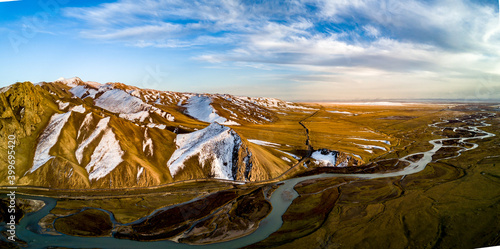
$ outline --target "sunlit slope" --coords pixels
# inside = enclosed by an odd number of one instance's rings
[[[310,130],[310,136],[312,145],[316,148],[332,148],[361,157],[366,162],[381,156],[386,156],[388,152],[403,148],[419,140],[417,136],[429,136],[433,137],[433,135],[425,132],[428,124],[451,115],[452,113],[446,105],[414,104],[403,104],[395,106],[387,105],[360,105],[332,104],[322,103],[324,108],[319,111],[303,122]],[[429,148],[433,148],[430,144],[422,143],[422,149]]]
[[[142,89],[118,83],[101,84],[93,82],[83,82],[78,77],[34,85],[28,82],[16,84],[1,90],[0,99],[2,114],[0,131],[3,138],[13,133],[17,135],[16,164],[17,184],[68,189],[141,187],[152,186],[184,180],[211,178],[244,181],[259,181],[275,178],[294,166],[304,154],[304,132],[292,119],[288,120],[285,114],[304,113],[307,107],[274,99],[237,97],[229,95],[179,93]],[[198,148],[202,153],[186,153],[179,142],[180,137],[209,131],[213,127],[220,127],[212,139]],[[282,138],[282,148],[259,143],[260,133],[255,134],[252,130],[277,123],[277,127],[269,129],[271,136],[282,137],[278,134],[298,134]],[[175,173],[171,172],[170,161],[174,154],[184,159]],[[219,139],[225,133],[231,134],[229,140]],[[226,142],[232,139],[238,142],[228,147]],[[0,155],[0,159],[6,163],[6,155]],[[215,120],[204,120],[203,115]],[[6,170],[2,170],[0,174],[6,176]],[[7,185],[4,179],[0,184]],[[203,112],[201,116],[195,112]],[[285,118],[281,122],[280,115]]]
[[[9,135],[16,135],[15,158],[15,162],[17,177],[22,173],[26,172],[31,166],[33,162],[34,151],[34,147],[37,143],[37,138],[47,124],[52,114],[57,111],[57,106],[47,98],[48,93],[34,86],[30,83],[17,83],[0,90],[0,139],[5,142],[0,143],[0,151],[7,152],[8,140]],[[8,172],[7,170],[8,160],[7,153],[0,153],[0,161],[3,166],[1,167],[0,174],[2,185],[7,185],[6,181]]]

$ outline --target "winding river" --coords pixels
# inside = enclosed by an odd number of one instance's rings
[[[24,240],[27,244],[27,248],[63,247],[76,248],[158,248],[238,248],[256,243],[263,240],[276,231],[282,226],[282,216],[293,201],[298,195],[294,188],[297,183],[307,180],[320,178],[333,177],[352,177],[364,179],[369,179],[400,176],[416,173],[423,170],[432,160],[433,155],[442,147],[455,147],[459,148],[458,157],[461,152],[478,148],[477,144],[466,141],[474,139],[482,139],[495,136],[495,134],[479,130],[480,127],[491,126],[482,120],[495,115],[489,113],[473,120],[478,123],[473,126],[459,127],[450,128],[454,131],[459,131],[470,132],[477,135],[471,137],[449,138],[434,139],[428,142],[434,146],[430,151],[415,153],[399,159],[410,164],[400,171],[387,173],[355,174],[331,174],[327,173],[295,178],[283,181],[279,188],[274,191],[270,199],[273,208],[270,214],[266,218],[261,221],[257,230],[251,234],[241,238],[225,242],[206,245],[192,245],[176,243],[169,240],[150,242],[143,242],[121,239],[110,237],[78,237],[66,235],[44,234],[38,224],[40,220],[47,215],[55,207],[57,202],[54,198],[18,195],[17,198],[40,200],[44,201],[46,205],[37,212],[29,213],[22,219],[16,229],[16,234],[19,240]],[[440,126],[449,122],[445,121],[432,124],[430,126],[443,129],[447,128]],[[410,160],[411,156],[422,155],[419,160]],[[455,145],[444,145],[445,141],[456,142]],[[283,198],[285,192],[289,196],[291,192],[291,198]],[[5,226],[1,226],[0,231],[6,231]],[[113,216],[111,215],[112,222],[117,223]],[[466,147],[461,147],[461,145],[469,145]],[[1,198],[5,198],[4,194]]]

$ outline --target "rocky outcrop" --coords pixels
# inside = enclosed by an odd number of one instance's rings
[[[35,87],[32,83],[28,82],[17,83],[8,87],[0,89],[0,137],[2,138],[10,134],[15,134],[20,138],[31,135],[34,130],[36,125],[41,121],[41,117],[44,113],[44,109],[42,106],[42,100],[43,96],[40,92],[40,88]]]

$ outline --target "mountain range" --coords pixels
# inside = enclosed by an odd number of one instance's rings
[[[250,134],[240,132],[246,127],[252,127],[258,130],[260,126],[272,124],[280,119],[280,115],[297,112],[315,112],[312,107],[271,98],[242,97],[225,94],[200,94],[142,89],[120,83],[107,83],[85,82],[78,77],[67,79],[62,78],[52,82],[43,82],[36,84],[28,82],[19,83],[0,89],[0,135],[5,142],[8,135],[16,134],[16,164],[17,184],[65,189],[145,187],[186,180],[211,178],[244,182],[262,181],[276,178],[293,167],[303,158],[317,158],[316,166],[348,166],[358,163],[351,157],[336,151],[322,150],[306,152],[304,147],[274,143],[257,139]],[[0,179],[7,179],[7,171],[0,171]],[[0,155],[0,161],[7,163],[7,155]]]

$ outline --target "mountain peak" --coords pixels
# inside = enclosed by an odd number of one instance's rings
[[[243,98],[231,95],[184,93],[139,88],[121,83],[105,83],[87,82],[78,77],[60,78],[52,82],[43,82],[35,87],[29,82],[16,84],[0,90],[0,133],[25,131],[19,137],[36,141],[35,154],[25,159],[23,183],[44,186],[62,188],[113,188],[131,186],[152,186],[175,181],[212,178],[242,181],[256,181],[270,179],[289,169],[293,162],[285,152],[252,144],[240,132],[248,125],[266,124],[278,121],[277,112],[304,112],[306,107],[296,106],[279,100]]]
[[[85,85],[90,86],[94,88],[98,88],[103,85],[101,84],[96,82],[90,81],[85,82],[80,78],[75,76],[75,77],[70,78],[66,78],[62,77],[54,81],[55,82],[59,82],[64,84],[70,87],[75,87],[81,85]]]
[[[65,84],[69,86],[74,87],[81,84],[78,83],[83,83],[83,82],[79,77],[75,77],[69,78],[60,77],[60,78],[55,81],[55,82],[59,82]]]

